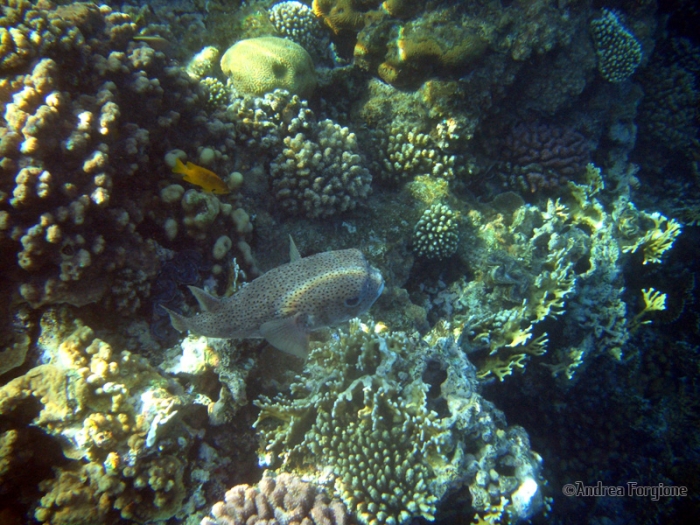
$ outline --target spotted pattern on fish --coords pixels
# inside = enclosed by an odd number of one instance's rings
[[[169,312],[174,327],[180,331],[189,330],[193,333],[210,337],[231,338],[250,338],[263,337],[279,349],[298,355],[305,355],[308,332],[344,322],[367,311],[382,292],[384,284],[381,273],[370,265],[362,253],[357,248],[322,253],[299,259],[273,269],[246,285],[231,297],[220,299],[213,297],[198,289],[192,289],[204,311],[190,319],[173,312]]]

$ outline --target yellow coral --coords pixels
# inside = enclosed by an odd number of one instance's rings
[[[333,32],[337,34],[343,31],[347,31],[358,32],[364,25],[364,13],[358,10],[354,0],[313,0],[312,9],[315,15],[323,20],[323,21]]]
[[[316,79],[313,61],[307,51],[299,45],[287,39],[276,37],[258,37],[239,41],[227,50],[221,60],[222,71],[232,79],[234,87],[242,93],[260,96],[278,89],[284,89],[303,98],[309,98],[316,86]]]
[[[657,212],[650,214],[643,212],[641,213],[654,222],[654,227],[650,230],[636,243],[622,248],[622,252],[634,252],[641,247],[644,258],[642,264],[653,263],[660,263],[662,254],[671,248],[676,238],[681,232],[681,227],[679,223],[673,219],[669,219]]]

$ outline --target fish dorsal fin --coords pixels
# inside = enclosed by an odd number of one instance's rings
[[[290,262],[294,262],[301,259],[301,256],[295,244],[291,235],[289,235],[290,245]]]
[[[301,313],[294,316],[270,321],[260,325],[260,334],[274,347],[282,351],[296,356],[305,359],[308,352],[308,336],[301,320]]]
[[[192,286],[188,286],[188,287],[198,302],[200,307],[203,312],[216,312],[221,306],[221,300],[202,289]]]

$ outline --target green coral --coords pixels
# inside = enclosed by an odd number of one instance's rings
[[[621,22],[615,13],[607,9],[603,9],[601,18],[592,20],[590,26],[598,58],[598,69],[602,76],[607,80],[613,83],[621,82],[632,75],[641,62],[642,56],[642,49],[638,40]]]

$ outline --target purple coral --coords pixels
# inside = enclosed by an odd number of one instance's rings
[[[571,128],[541,123],[519,123],[513,127],[502,143],[505,157],[509,164],[506,170],[511,178],[510,182],[534,193],[540,190],[552,190],[564,185],[584,172],[586,166],[590,161],[590,143],[579,133]]]
[[[225,501],[216,503],[212,508],[211,514],[213,518],[204,518],[200,525],[347,525],[350,521],[344,504],[338,500],[329,500],[314,484],[304,482],[294,475],[283,473],[274,478],[264,477],[256,486],[238,485],[230,489],[225,496]]]

